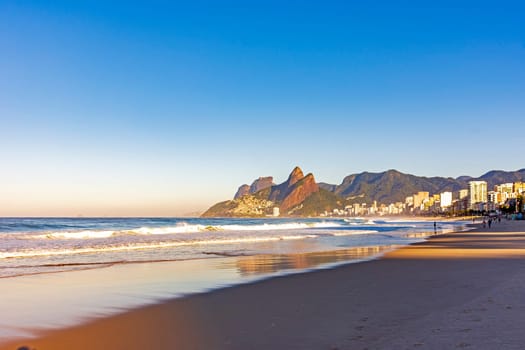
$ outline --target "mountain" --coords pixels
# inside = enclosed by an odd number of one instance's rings
[[[269,199],[275,202],[282,202],[286,197],[290,193],[294,187],[294,185],[304,178],[304,175],[302,171],[299,167],[295,167],[292,171],[287,180],[283,183],[279,185],[272,187],[269,195]]]
[[[489,188],[491,188],[496,185],[504,183],[516,182],[525,181],[525,169],[519,169],[521,170],[507,172],[509,171],[494,170],[490,171],[483,175],[477,179],[487,181]]]
[[[267,177],[259,177],[258,179],[254,180],[251,186],[244,184],[239,187],[234,197],[234,199],[236,199],[240,198],[245,195],[249,194],[253,194],[260,191],[265,189],[274,185],[273,181],[273,177],[269,176]]]
[[[319,182],[318,185],[320,188],[330,192],[334,192],[337,186],[337,185],[330,184],[322,182]]]
[[[294,211],[301,209],[300,205],[313,194],[319,192],[319,187],[316,182],[313,174],[307,174],[305,177],[300,167],[295,167],[287,179],[283,184],[267,186],[269,182],[273,181],[272,177],[260,178],[254,182],[246,194],[246,184],[240,187],[234,199],[218,203],[207,210],[202,216],[207,217],[220,216],[224,217],[247,216],[262,216],[272,214],[273,208],[277,206],[284,215],[293,215]],[[250,193],[252,189],[260,189],[254,193]],[[242,192],[242,196],[237,196]]]
[[[332,192],[326,190],[322,188],[319,188],[319,191],[313,193],[309,196],[299,205],[294,208],[290,211],[292,215],[297,216],[318,216],[326,211],[329,212],[336,208],[343,208],[350,203],[350,202]]]
[[[329,191],[348,200],[352,203],[361,203],[365,202],[370,204],[374,201],[387,204],[402,201],[408,196],[410,196],[420,191],[427,191],[431,194],[436,194],[447,191],[456,191],[469,188],[468,182],[474,180],[482,180],[487,182],[489,191],[497,184],[510,182],[525,181],[525,169],[509,172],[497,170],[490,171],[479,177],[461,176],[457,178],[433,177],[426,177],[418,176],[402,173],[396,170],[390,170],[378,173],[363,172],[358,174],[353,174],[344,178],[341,184],[335,185],[323,183],[320,187]]]
[[[273,185],[273,177],[262,177],[254,181],[251,186],[242,185],[237,192],[233,200],[218,203],[206,211],[202,216],[263,216],[272,214],[273,208],[278,207],[282,216],[316,216],[326,211],[330,212],[334,209],[342,209],[347,205],[358,203],[366,203],[370,206],[375,200],[379,204],[388,204],[398,202],[404,202],[406,197],[411,196],[420,191],[427,191],[432,195],[447,191],[456,191],[469,188],[468,182],[474,180],[482,180],[487,182],[489,192],[497,184],[512,182],[525,181],[525,169],[514,171],[493,170],[479,177],[461,176],[457,178],[445,177],[425,177],[402,173],[396,170],[390,170],[378,173],[364,172],[346,176],[339,185],[324,183],[316,183],[314,175],[310,173],[305,176],[300,168],[295,167],[286,181],[278,185]]]
[[[267,176],[269,177],[260,177],[253,182],[250,187],[250,194],[252,194],[260,191],[270,187],[274,185],[272,176]]]
[[[279,193],[281,200],[276,202],[280,203],[280,211],[286,212],[291,209],[300,204],[312,194],[319,191],[319,188],[312,173],[311,173],[288,184],[288,186],[284,191]],[[270,199],[272,198],[273,190],[270,194]]]
[[[242,184],[238,189],[235,195],[234,194],[234,199],[237,199],[249,194],[250,194],[250,186],[246,184]]]
[[[382,203],[404,202],[405,198],[420,191],[427,191],[431,193],[439,193],[445,191],[457,191],[468,186],[464,182],[456,180],[452,178],[434,177],[429,178],[416,176],[402,173],[396,170],[390,170],[379,173],[362,172],[364,173],[350,175],[344,178],[342,183],[334,188],[331,192],[348,199],[352,202],[364,202],[371,203],[375,201]]]
[[[521,170],[514,171],[492,170],[481,176],[476,178],[469,176],[461,176],[455,179],[459,181],[465,183],[467,187],[469,181],[478,180],[486,181],[490,191],[495,185],[506,183],[512,183],[516,182],[525,181],[525,169],[519,169]]]
[[[270,201],[250,195],[246,195],[237,199],[220,202],[209,208],[205,213],[200,216],[204,217],[254,217],[263,216],[271,212],[274,206],[274,203]]]

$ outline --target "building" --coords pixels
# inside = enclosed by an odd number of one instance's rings
[[[501,203],[502,193],[494,191],[489,191],[487,195],[487,205],[486,210],[493,211],[499,208],[499,206]]]
[[[280,216],[280,211],[279,207],[274,207],[273,210],[273,216],[276,217]]]
[[[358,216],[361,215],[361,208],[359,203],[354,203],[354,206],[353,211],[354,215]]]
[[[442,209],[444,209],[449,208],[452,204],[452,192],[444,192],[440,194],[440,204]]]
[[[504,193],[509,193],[509,194],[514,192],[513,190],[514,184],[512,183],[503,183],[505,184],[496,185],[494,191]]]
[[[494,191],[500,194],[500,197],[498,202],[495,203],[502,203],[511,198],[516,198],[514,188],[514,184],[512,183],[506,183],[504,184],[496,185],[494,189]]]
[[[469,194],[469,190],[467,189],[462,189],[458,191],[458,199],[461,200],[467,198],[468,198]]]
[[[515,182],[513,192],[517,194],[521,194],[525,192],[525,182]]]
[[[455,213],[462,213],[466,212],[469,208],[469,201],[468,196],[461,199],[454,200],[452,206],[452,211]]]
[[[428,201],[429,197],[429,192],[421,191],[419,192],[413,196],[413,205],[414,209],[419,208],[421,208],[421,206],[424,202]]]
[[[488,194],[488,202],[490,203],[501,204],[504,202],[502,193],[501,192],[493,191],[489,191]]]
[[[470,209],[474,210],[478,210],[484,206],[479,204],[487,203],[487,181],[469,181],[469,203]]]

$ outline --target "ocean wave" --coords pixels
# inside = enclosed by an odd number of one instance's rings
[[[353,219],[345,219],[343,220],[351,225],[377,225],[377,223],[375,221],[366,219],[358,218]]]
[[[225,225],[215,226],[222,230],[245,231],[259,231],[282,230],[302,229],[317,228],[335,228],[343,226],[339,223],[331,222],[319,222],[315,223],[293,223],[273,224],[251,225]]]
[[[374,230],[343,230],[339,232],[332,232],[331,235],[336,236],[346,236],[363,234],[367,234],[378,233],[378,231]]]
[[[87,230],[82,231],[65,231],[61,232],[61,231],[42,234],[31,236],[33,238],[41,238],[62,239],[76,239],[99,238],[107,238],[115,235],[119,231],[107,231]]]
[[[427,223],[431,223],[434,222],[430,220],[418,219],[406,218],[398,219],[388,218],[390,219],[386,219],[382,222],[387,223]]]
[[[39,249],[37,248],[24,250],[0,251],[0,259],[37,257],[79,254],[84,254],[104,252],[111,252],[131,250],[151,249],[198,245],[211,245],[224,244],[247,243],[256,243],[287,240],[297,240],[318,237],[315,235],[302,234],[300,235],[287,235],[265,236],[236,237],[230,238],[226,238],[194,239],[181,241],[143,242],[137,243],[127,242],[123,244],[116,245],[77,247]]]
[[[295,223],[272,224],[250,225],[238,225],[234,224],[224,225],[211,225],[193,224],[193,225],[182,223],[174,226],[158,227],[141,227],[136,229],[118,230],[114,231],[110,230],[99,231],[95,230],[71,231],[62,231],[50,232],[29,236],[29,238],[44,239],[93,239],[108,238],[113,236],[126,235],[156,235],[183,234],[204,232],[225,231],[277,231],[286,230],[309,229],[337,228],[343,225],[333,222],[303,223]]]

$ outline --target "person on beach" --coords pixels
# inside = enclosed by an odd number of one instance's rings
[[[482,223],[484,229],[486,226],[486,222],[484,217],[483,219],[483,222]]]
[[[488,228],[491,228],[492,220],[492,218],[489,218],[488,221]]]
[[[437,225],[435,220],[434,222],[434,234],[436,234],[437,230]]]

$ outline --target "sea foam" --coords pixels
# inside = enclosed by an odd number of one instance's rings
[[[233,231],[276,231],[306,229],[316,229],[337,228],[343,225],[333,222],[301,223],[295,222],[293,223],[272,224],[252,225],[238,225],[234,224],[224,225],[212,225],[190,224],[181,223],[175,226],[157,227],[141,227],[136,229],[120,230],[102,230],[64,231],[48,232],[36,235],[27,236],[28,238],[45,239],[92,239],[105,238],[122,235],[160,235],[185,234],[203,232],[224,231],[228,232]]]

